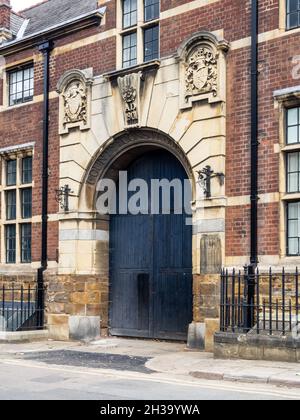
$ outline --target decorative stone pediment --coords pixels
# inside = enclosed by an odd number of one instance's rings
[[[140,104],[140,84],[142,72],[139,72],[126,75],[118,78],[118,85],[123,104],[124,120],[125,128],[131,127],[135,127],[139,126],[140,110],[139,108]]]
[[[59,118],[60,123],[59,132],[61,134],[67,134],[71,128],[75,128],[77,127],[81,130],[88,130],[90,127],[91,89],[93,82],[92,70],[87,70],[83,71],[75,69],[67,72],[62,76],[58,83],[57,90],[60,95]]]
[[[192,107],[193,102],[204,100],[211,102],[225,101],[226,77],[226,70],[225,55],[230,45],[225,40],[220,40],[213,34],[206,32],[202,32],[195,35],[183,44],[180,48],[178,52],[180,60],[181,100],[181,108],[187,108]]]

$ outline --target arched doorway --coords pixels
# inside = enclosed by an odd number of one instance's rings
[[[109,327],[111,335],[150,338],[183,340],[187,338],[188,326],[192,321],[192,225],[186,222],[189,216],[184,212],[178,212],[178,204],[172,195],[170,213],[165,215],[160,204],[158,214],[152,214],[149,208],[148,214],[118,214],[110,216],[110,318]],[[149,152],[134,159],[127,168],[128,183],[134,179],[143,179],[150,188],[151,180],[179,180],[183,182],[188,177],[184,168],[177,158],[168,151],[162,149]],[[184,210],[184,195],[182,195],[182,207]]]

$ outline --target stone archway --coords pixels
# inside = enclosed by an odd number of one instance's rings
[[[117,181],[119,172],[128,168],[131,164],[142,156],[146,156],[159,151],[172,155],[186,173],[186,177],[191,180],[193,194],[195,195],[195,181],[192,168],[185,154],[177,143],[168,136],[156,130],[144,129],[136,129],[125,132],[119,134],[107,142],[95,157],[86,174],[85,181],[81,193],[85,198],[86,202],[89,202],[91,207],[95,210],[97,195],[97,185],[100,180],[104,178],[112,179]],[[96,257],[99,262],[99,271],[102,275],[108,290],[111,278],[109,259],[109,250],[110,222],[108,216],[101,216],[94,213],[97,220],[97,225],[101,227],[101,231],[106,233],[106,239],[98,240]],[[101,298],[101,308],[102,328],[109,328],[109,296],[104,293],[104,299]],[[192,232],[191,235],[191,244],[190,248],[191,256],[190,276],[192,276]],[[192,289],[190,289],[191,299],[192,301]],[[99,238],[105,236],[98,234]]]
[[[109,176],[114,178],[116,173],[138,156],[150,150],[160,148],[168,151],[176,157],[182,165],[187,173],[192,183],[193,197],[195,199],[195,179],[191,165],[186,155],[180,146],[169,136],[157,130],[144,128],[142,129],[136,129],[120,133],[105,143],[97,155],[91,163],[87,171],[83,184],[89,191],[94,189],[98,181],[105,176]]]

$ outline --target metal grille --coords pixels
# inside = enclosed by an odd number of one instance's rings
[[[43,309],[45,289],[39,288],[36,286],[26,286],[14,287],[16,286],[6,287],[4,284],[0,289],[0,331],[12,332],[21,331],[38,330],[43,329],[44,319],[44,309]]]
[[[284,269],[279,273],[273,273],[271,268],[267,274],[260,274],[258,270],[252,274],[248,274],[247,269],[243,272],[223,270],[221,276],[220,328],[222,332],[261,334],[284,336],[294,334],[299,336],[299,276],[298,269],[293,273],[286,273]]]

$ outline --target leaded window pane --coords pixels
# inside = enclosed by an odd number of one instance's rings
[[[292,29],[296,28],[300,26],[300,0],[286,0],[287,2],[287,7],[286,5],[287,13],[287,29]]]
[[[34,91],[33,90],[34,82],[33,84],[34,75],[34,71],[32,66],[21,69],[16,70],[9,73],[9,104],[10,106],[31,101],[33,98]]]
[[[300,152],[296,152],[292,153],[288,153],[287,156],[287,192],[290,193],[300,192],[300,185],[299,181],[300,177]]]
[[[137,64],[137,36],[136,32],[123,36],[123,67],[128,67],[133,66]]]
[[[287,144],[291,144],[298,143],[300,142],[300,108],[298,107],[296,108],[288,109],[287,112],[286,123],[287,127],[286,128],[286,132]]]
[[[22,217],[23,219],[27,219],[32,217],[32,189],[30,188],[26,189],[23,189],[21,192],[21,197],[22,213]]]
[[[287,255],[300,255],[300,202],[293,202],[287,204],[287,233],[288,231],[287,238]]]
[[[28,184],[32,182],[32,157],[27,157],[22,159],[22,183],[24,184]]]
[[[6,185],[8,186],[12,186],[16,185],[16,181],[17,161],[15,160],[10,160],[6,162]]]
[[[24,263],[30,263],[31,261],[31,224],[22,224],[21,227],[20,237],[21,239],[21,262]]]
[[[150,61],[158,58],[159,54],[159,26],[157,25],[152,27],[144,30],[144,60],[146,61]]]
[[[160,14],[160,0],[145,0],[144,5],[144,16],[145,22],[150,21],[156,19],[158,19]]]
[[[16,225],[7,225],[5,229],[6,241],[6,262],[9,264],[14,264],[16,261]]]
[[[128,28],[136,25],[137,23],[137,0],[123,0],[123,28]]]
[[[15,220],[16,218],[16,190],[6,191],[6,219],[9,220]]]

